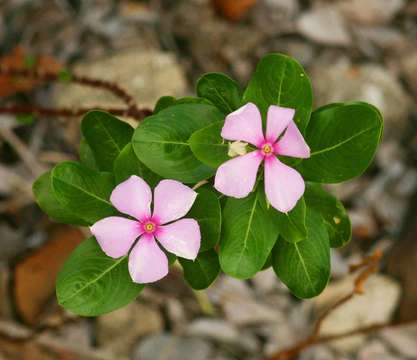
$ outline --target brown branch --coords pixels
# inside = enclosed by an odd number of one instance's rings
[[[320,335],[322,325],[325,319],[338,308],[350,300],[358,294],[363,294],[364,290],[364,285],[371,275],[378,271],[379,263],[383,253],[377,249],[371,256],[364,258],[361,262],[350,267],[350,273],[362,269],[355,279],[354,287],[351,293],[343,297],[328,308],[317,320],[313,330],[310,336],[290,347],[277,352],[271,355],[267,360],[289,360],[293,359],[306,349],[316,345],[360,334],[366,334],[383,329],[397,327],[409,324],[417,321],[417,318],[408,320],[390,323],[381,323],[370,325],[338,334],[323,336]]]
[[[112,93],[126,104],[126,108],[107,108],[101,109],[118,116],[129,116],[139,121],[153,112],[149,109],[141,109],[136,105],[134,97],[116,83],[108,81],[71,74],[68,78],[68,82],[75,83],[85,86],[107,90]],[[100,107],[80,108],[47,108],[34,105],[12,105],[10,106],[0,106],[0,114],[32,114],[46,116],[76,117],[82,115],[91,110],[99,108]],[[17,69],[0,66],[0,76],[4,76],[14,78],[22,78],[37,81],[41,83],[55,82],[62,81],[59,72],[50,72],[33,69]]]

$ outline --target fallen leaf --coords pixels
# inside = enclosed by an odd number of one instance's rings
[[[21,70],[31,68],[41,71],[50,72],[57,72],[61,69],[61,65],[53,57],[47,56],[34,57],[29,54],[21,47],[17,46],[10,54],[0,58],[0,68],[15,70]],[[29,91],[43,83],[36,80],[0,75],[0,97],[10,96],[18,92]]]
[[[49,232],[49,239],[47,243],[39,249],[18,263],[14,270],[14,299],[17,311],[25,323],[32,325],[37,323],[46,306],[55,293],[55,282],[57,274],[72,251],[84,238],[81,232],[77,229],[62,225],[54,225]]]
[[[247,12],[256,2],[256,0],[212,0],[214,7],[224,16],[228,19],[232,21],[237,21],[241,19]]]

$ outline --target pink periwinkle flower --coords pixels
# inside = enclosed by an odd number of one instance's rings
[[[305,184],[303,179],[297,171],[281,162],[276,155],[280,155],[299,158],[310,158],[310,149],[293,120],[295,109],[272,105],[268,108],[266,130],[266,136],[263,135],[261,114],[254,103],[248,103],[227,116],[221,134],[224,139],[234,141],[243,141],[254,145],[257,149],[246,154],[227,161],[218,168],[215,178],[215,188],[220,192],[228,196],[238,198],[244,198],[253,190],[256,181],[258,170],[262,162],[264,163],[264,180],[266,197],[271,205],[280,212],[289,212],[296,204],[303,194],[305,189]]]
[[[168,272],[168,259],[155,240],[168,251],[180,257],[194,260],[199,252],[201,238],[199,225],[196,220],[188,218],[180,219],[187,214],[196,199],[197,193],[190,188],[177,181],[171,180],[162,180],[154,190],[154,201],[153,212],[151,212],[152,192],[147,183],[137,175],[132,177],[116,186],[111,195],[110,201],[117,210],[135,219],[131,219],[117,216],[108,217],[98,221],[89,229],[96,238],[102,250],[110,257],[117,258],[127,255],[129,250],[133,247],[129,255],[128,265],[130,274],[135,283],[147,283],[154,282],[166,276]],[[137,244],[133,245],[138,238]]]

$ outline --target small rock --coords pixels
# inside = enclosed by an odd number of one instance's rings
[[[332,360],[336,359],[335,355],[331,349],[332,348],[330,348],[326,346],[317,346],[303,352],[300,356],[300,360]],[[338,357],[337,358],[338,360],[342,360]]]
[[[396,328],[386,329],[381,332],[380,335],[389,345],[399,353],[404,356],[410,359],[417,359],[417,325],[411,325],[409,326],[405,326],[400,328]]]
[[[183,71],[172,54],[154,51],[142,52],[132,49],[101,60],[78,64],[73,70],[76,74],[89,76],[95,78],[112,81],[123,87],[132,94],[140,107],[153,107],[158,99],[163,95],[182,96],[186,93],[186,81]],[[64,88],[59,84],[55,89],[56,105],[70,107],[74,106],[93,107],[111,107],[124,105],[121,101],[108,92],[103,90],[76,85]]]
[[[360,239],[372,239],[378,234],[379,228],[375,218],[370,209],[368,205],[364,207],[360,207],[352,209],[348,211],[351,220],[352,226],[352,232],[353,236],[357,237]]]
[[[279,288],[280,281],[278,279],[275,273],[272,268],[270,268],[263,271],[257,273],[252,279],[252,281],[258,293],[264,295],[268,294]]]
[[[166,334],[161,334],[148,337],[138,345],[134,352],[133,360],[206,360],[210,359],[211,348],[208,342],[195,338],[183,338]]]
[[[299,32],[306,37],[316,42],[327,45],[337,45],[346,46],[351,44],[351,38],[343,18],[335,7],[327,6],[325,7],[319,7],[303,14],[297,21],[297,27]]]
[[[230,324],[223,320],[219,319],[206,319],[202,318],[194,321],[190,324],[186,332],[187,336],[193,336],[200,337],[215,341],[221,344],[232,346],[241,351],[245,351],[247,353],[253,353],[257,351],[259,347],[258,340],[251,333],[239,331],[234,325]]]
[[[373,341],[363,346],[358,353],[357,360],[398,360],[398,357],[391,354],[384,344],[379,341]]]
[[[368,102],[374,105],[382,112],[384,119],[384,141],[392,139],[398,139],[403,133],[408,123],[408,116],[411,110],[412,102],[410,98],[397,78],[392,75],[387,69],[381,66],[373,64],[367,64],[358,66],[354,66],[344,59],[337,60],[331,59],[325,59],[322,61],[318,61],[311,71],[312,81],[315,92],[315,98],[319,106],[335,102],[357,100]]]
[[[163,320],[158,310],[152,307],[137,302],[133,302],[128,305],[111,313],[98,317],[97,322],[97,341],[101,347],[118,355],[126,355],[130,354],[131,349],[139,337],[159,332],[163,329]]]
[[[362,24],[383,24],[389,22],[405,5],[405,0],[345,0],[340,2],[339,6],[344,16],[352,22]]]
[[[365,285],[365,293],[354,297],[331,313],[323,322],[321,333],[323,335],[333,335],[365,326],[377,323],[384,323],[389,321],[398,303],[400,296],[400,286],[390,278],[386,276],[377,274],[369,278]],[[353,287],[353,275],[342,280],[330,284],[326,290],[315,300],[316,305],[318,309],[322,309],[334,303],[341,298],[352,291]],[[364,340],[364,336],[356,336],[332,342],[331,346],[344,351],[351,351],[356,349]]]
[[[282,11],[287,16],[291,17],[295,15],[299,10],[299,5],[297,0],[265,0],[265,5],[270,8],[279,10],[282,14]]]
[[[413,53],[408,52],[403,56],[399,59],[401,67],[401,69],[404,75],[405,79],[411,88],[416,94],[417,91],[417,51],[416,49]]]
[[[203,337],[208,339],[217,341],[221,343],[230,343],[234,344],[239,342],[240,333],[237,328],[221,319],[208,319],[202,318],[194,321],[189,325],[186,334],[190,336]]]

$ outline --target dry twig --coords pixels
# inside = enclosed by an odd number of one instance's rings
[[[139,121],[153,112],[149,109],[140,108],[136,105],[135,100],[126,90],[117,84],[112,82],[71,74],[68,78],[68,82],[90,87],[103,89],[112,93],[127,105],[123,108],[100,108],[117,116],[124,116],[131,117]],[[0,114],[13,114],[17,115],[30,114],[45,116],[76,117],[81,116],[90,110],[101,107],[82,108],[50,108],[33,105],[8,105],[4,106],[0,106]],[[3,66],[0,66],[0,75],[15,78],[21,78],[35,80],[44,83],[56,82],[61,81],[60,72],[50,72],[37,69],[15,69]]]
[[[321,336],[320,332],[323,322],[331,313],[357,295],[364,293],[364,285],[371,275],[378,271],[379,263],[383,253],[377,249],[372,255],[364,258],[360,263],[350,266],[350,272],[361,270],[357,276],[354,283],[354,287],[351,293],[342,298],[328,308],[317,320],[313,330],[310,336],[290,347],[277,352],[271,355],[267,360],[290,360],[295,358],[303,351],[318,344],[327,343],[336,340],[349,337],[355,335],[366,334],[387,328],[397,327],[409,324],[417,321],[417,319],[412,319],[404,321],[400,321],[391,323],[379,323],[363,327],[338,334],[325,336]]]

